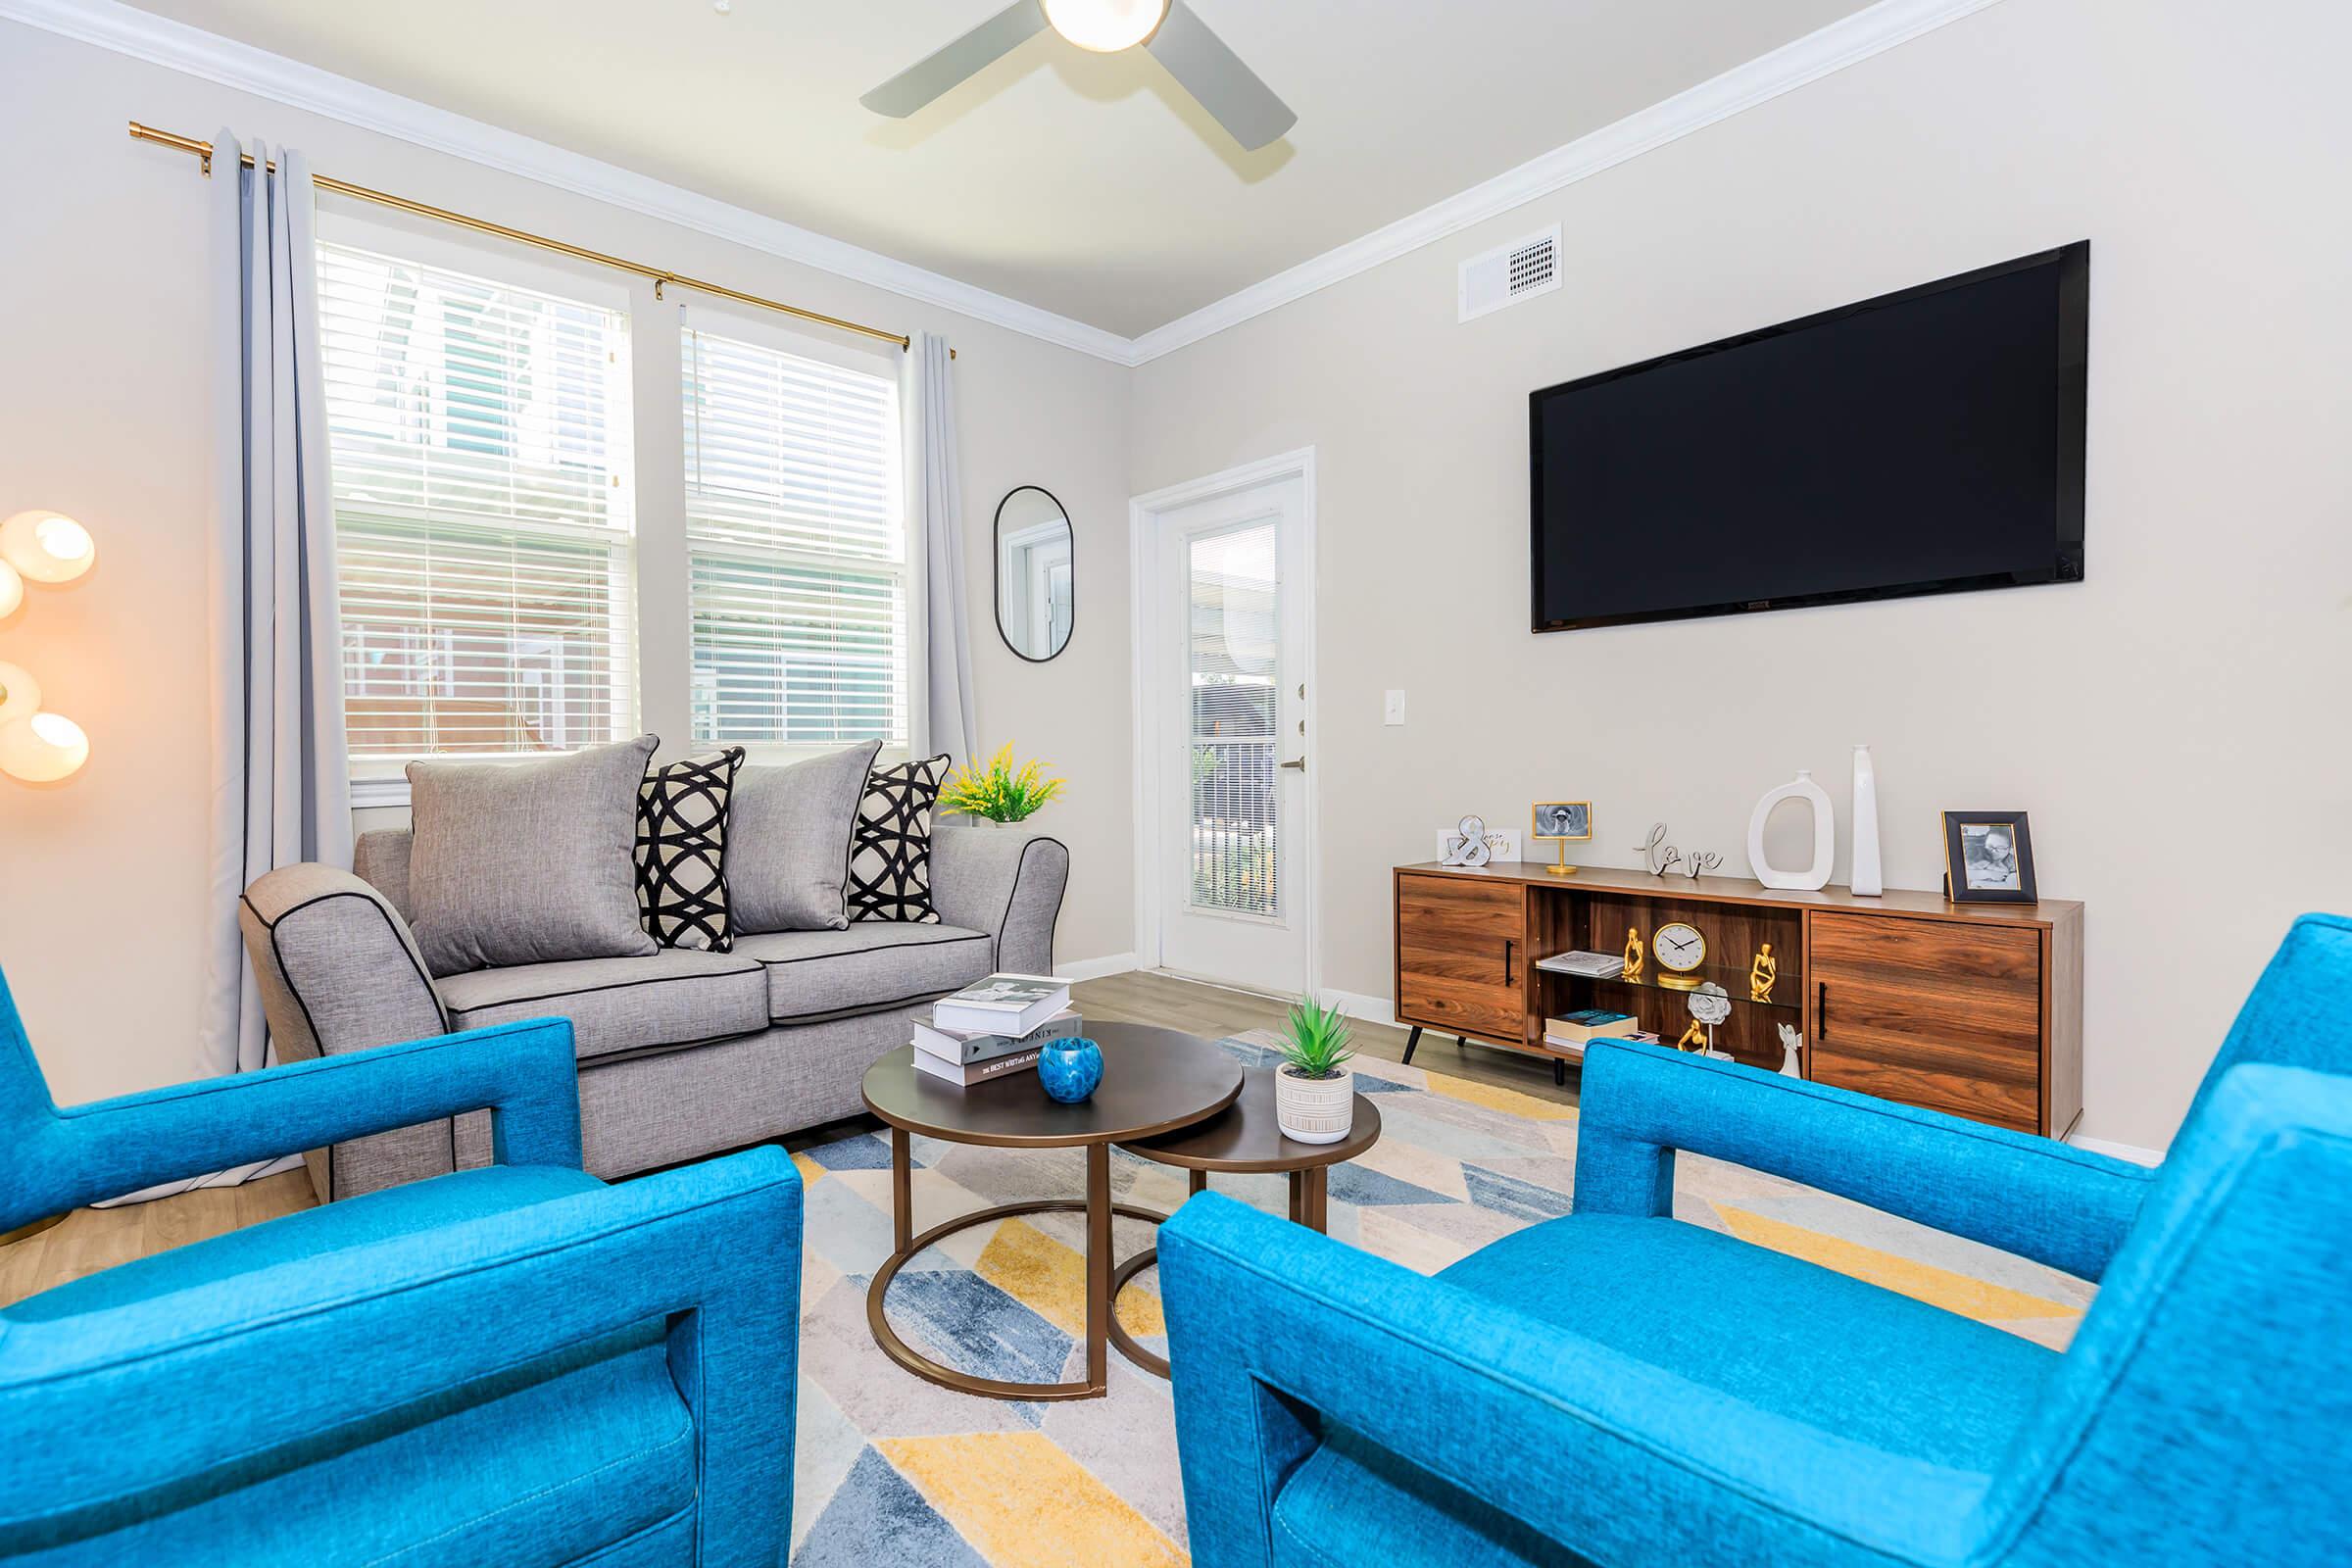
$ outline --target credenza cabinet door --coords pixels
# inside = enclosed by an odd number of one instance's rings
[[[1457,1033],[1479,1034],[1513,1042],[1525,1039],[1525,891],[1516,883],[1482,883],[1466,877],[1399,876],[1397,890],[1398,1016],[1406,1022]]]
[[[2034,928],[1816,911],[1809,915],[1812,1045],[1808,1075],[1816,1081],[2027,1132],[2042,1128],[2042,944]]]

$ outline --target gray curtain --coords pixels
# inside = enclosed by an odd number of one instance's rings
[[[303,155],[258,143],[246,147],[257,167],[240,170],[238,141],[224,129],[216,137],[213,169],[218,492],[210,561],[211,697],[213,719],[210,944],[199,1067],[208,1075],[253,1070],[266,1063],[266,1027],[235,919],[237,901],[249,882],[274,867],[307,860],[349,866],[353,839],[336,594],[327,432],[317,292],[314,186]]]
[[[971,760],[977,744],[952,359],[948,342],[937,334],[919,333],[905,356],[906,387],[903,402],[907,417],[911,474],[907,492],[924,564],[926,678],[911,725],[912,755],[918,758],[947,752],[959,763]]]

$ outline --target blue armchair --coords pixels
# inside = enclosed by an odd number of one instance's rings
[[[789,1158],[770,1148],[609,1188],[582,1172],[570,1024],[549,1019],[417,1041],[73,1107],[52,1103],[3,980],[0,987],[0,1229],[158,1182],[478,1109],[493,1112],[495,1164],[343,1200],[112,1268],[0,1309],[0,1562],[56,1565],[450,1564],[774,1565],[789,1539],[801,1232],[800,1180]]]
[[[1516,1233],[1429,1279],[1210,1195],[1191,1200],[1158,1239],[1192,1548],[1200,1568],[1522,1564],[2321,1564],[2352,1559],[2352,921],[2315,915],[2298,921],[2243,1009],[2161,1170],[1804,1082],[1628,1043],[1596,1043],[1586,1056],[1574,1213]],[[1677,1150],[1777,1173],[2100,1282],[2101,1290],[2064,1354],[1846,1277],[1670,1217]]]

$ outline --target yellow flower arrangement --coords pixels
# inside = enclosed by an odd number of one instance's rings
[[[1044,778],[1042,761],[1034,759],[1014,769],[1011,761],[1013,747],[1009,741],[979,770],[967,765],[956,770],[942,788],[939,803],[943,809],[1003,823],[1021,821],[1060,795],[1065,785],[1064,778]]]

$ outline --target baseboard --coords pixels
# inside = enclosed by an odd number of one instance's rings
[[[2162,1151],[2077,1135],[2065,1140],[2072,1146],[2090,1152],[2147,1166],[2162,1164],[2166,1156]]]
[[[1323,1001],[1337,1004],[1348,1017],[1354,1021],[1396,1027],[1396,1023],[1393,1001],[1387,997],[1326,989],[1320,994]]]
[[[1075,981],[1093,980],[1133,971],[1140,966],[1139,955],[1131,952],[1092,958],[1057,962],[1054,966],[1057,978]]]

